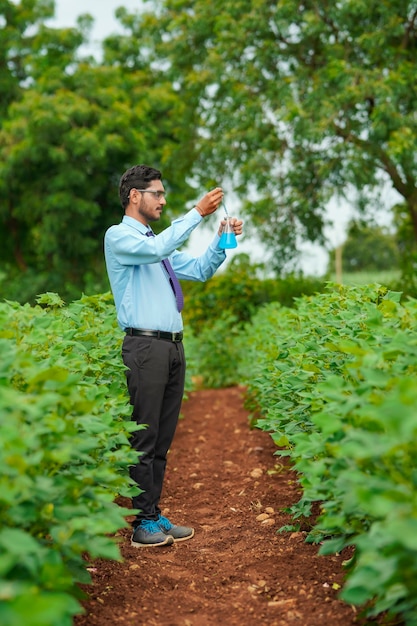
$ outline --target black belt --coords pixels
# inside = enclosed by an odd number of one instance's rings
[[[172,341],[173,342],[181,342],[183,338],[183,332],[169,333],[171,332],[159,331],[147,330],[131,328],[126,328],[125,331],[127,335],[134,336],[143,336]]]

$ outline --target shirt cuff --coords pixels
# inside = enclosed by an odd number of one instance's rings
[[[193,214],[193,218],[195,214],[198,216],[199,220],[198,220],[199,222],[203,221],[204,218],[203,217],[195,207],[193,207],[189,212],[189,214]]]

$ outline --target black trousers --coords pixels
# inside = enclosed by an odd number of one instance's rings
[[[140,509],[133,526],[143,519],[157,519],[160,513],[159,503],[162,490],[168,452],[175,433],[183,397],[186,367],[183,342],[173,342],[165,340],[140,336],[139,337],[126,335],[123,342],[122,357],[127,369],[126,374],[130,402],[133,407],[132,418],[141,428],[132,434],[131,445],[139,453],[137,464],[130,468],[130,476],[138,484],[140,493],[132,498],[133,508]]]

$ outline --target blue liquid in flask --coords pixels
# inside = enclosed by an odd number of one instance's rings
[[[229,249],[236,248],[237,246],[237,242],[235,233],[231,232],[223,232],[221,235],[219,243],[219,247],[222,249]]]

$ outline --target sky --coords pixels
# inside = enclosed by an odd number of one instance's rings
[[[110,34],[121,32],[121,27],[113,14],[120,5],[131,11],[139,10],[143,5],[142,0],[55,0],[55,19],[50,22],[51,26],[62,27],[75,26],[77,17],[82,14],[89,13],[94,19],[94,24],[91,35],[92,45],[91,50],[92,54],[99,54],[100,48],[100,41]],[[329,216],[334,221],[334,225],[326,229],[330,247],[335,247],[344,242],[346,227],[354,212],[348,203],[334,204],[329,207]],[[306,274],[321,275],[326,271],[328,256],[326,252],[318,246],[311,244],[305,244],[301,246],[302,254],[301,267]],[[218,213],[205,220],[209,223],[203,228],[196,229],[191,235],[187,249],[193,254],[198,255],[210,242],[217,227],[218,221]],[[262,247],[256,241],[242,238],[238,238],[239,246],[234,250],[228,251],[227,255],[229,260],[241,251],[250,254],[252,262],[262,261],[264,254]],[[235,214],[233,198],[224,197],[230,214]],[[145,7],[149,11],[152,3],[146,2]],[[388,222],[383,219],[382,223]]]
[[[50,24],[62,27],[67,26],[75,26],[77,17],[82,14],[89,13],[94,19],[94,25],[92,33],[92,37],[93,45],[100,41],[107,36],[115,32],[121,32],[121,28],[114,15],[115,11],[118,7],[122,6],[132,12],[141,8],[144,4],[139,0],[55,0],[55,19]]]

